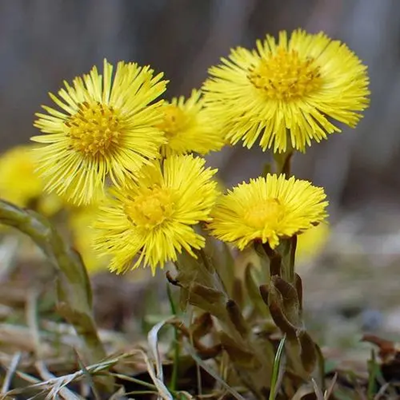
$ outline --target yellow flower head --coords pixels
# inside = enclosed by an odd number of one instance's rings
[[[289,238],[304,231],[321,222],[327,217],[326,208],[328,204],[325,200],[326,196],[322,188],[312,186],[309,181],[297,180],[293,177],[287,180],[284,175],[277,176],[268,174],[266,178],[261,177],[239,185],[225,195],[221,197],[211,214],[213,219],[209,226],[214,236],[224,241],[233,243],[241,250],[252,241],[258,240],[264,243],[268,242],[271,248],[275,248],[279,243],[280,238]]]
[[[92,226],[99,212],[99,204],[90,204],[92,205],[72,208],[68,219],[68,226],[71,232],[73,245],[74,247],[80,254],[87,270],[90,274],[99,272],[107,269],[108,267],[107,259],[99,256],[93,247],[95,232]]]
[[[194,257],[193,249],[201,249],[205,243],[204,237],[195,232],[193,226],[202,221],[210,221],[209,213],[214,205],[217,194],[216,183],[211,180],[216,171],[204,167],[205,160],[201,158],[196,158],[191,155],[174,155],[162,161],[158,161],[143,168],[138,179],[122,190],[117,188],[112,190],[113,198],[108,199],[107,203],[101,206],[101,211],[94,226],[97,230],[95,242],[95,247],[100,253],[112,256],[110,268],[118,272],[123,272],[130,268],[136,268],[142,263],[150,266],[154,275],[157,266],[163,267],[167,261],[175,261],[179,253],[184,249]],[[139,254],[136,261],[132,263],[132,259]]]
[[[224,143],[220,131],[211,128],[203,109],[203,102],[200,91],[193,90],[191,95],[187,100],[182,96],[178,98],[174,98],[170,103],[166,102],[163,108],[164,112],[164,119],[158,126],[165,134],[167,142],[161,149],[163,155],[184,154],[193,152],[203,155],[211,151],[216,151],[221,149]]]
[[[121,185],[144,164],[157,157],[159,153],[159,147],[165,142],[164,135],[155,126],[163,118],[160,109],[162,102],[148,105],[165,91],[166,81],[161,81],[162,74],[153,77],[153,71],[148,67],[140,67],[134,63],[119,62],[114,75],[112,65],[105,61],[102,76],[95,66],[89,74],[76,78],[71,86],[65,81],[65,87],[58,92],[58,97],[50,93],[51,98],[60,109],[60,111],[43,105],[48,114],[36,114],[38,118],[33,124],[46,135],[34,136],[32,140],[44,144],[37,150],[38,170],[46,182],[46,190],[56,192],[75,204],[90,203],[98,189],[102,190],[107,175],[115,185]]]
[[[304,234],[299,235],[297,243],[296,254],[296,264],[303,264],[317,257],[321,253],[325,246],[329,238],[330,234],[330,226],[326,223],[322,223],[317,226],[313,227],[305,232]]]
[[[232,50],[228,59],[222,59],[222,64],[209,70],[211,77],[204,84],[204,98],[210,117],[217,129],[221,129],[225,137],[233,144],[243,139],[243,145],[250,148],[260,136],[260,145],[264,151],[270,148],[275,152],[284,152],[289,147],[302,151],[314,140],[319,142],[329,134],[340,130],[333,122],[338,121],[354,127],[361,117],[360,112],[367,107],[369,94],[366,68],[352,51],[344,44],[339,41],[333,41],[322,33],[311,35],[302,30],[295,30],[289,39],[286,32],[280,32],[278,43],[270,35],[263,41],[257,41],[257,49],[251,51],[240,47]]]
[[[0,156],[0,198],[15,204],[21,207],[33,207],[38,211],[46,215],[51,215],[58,211],[62,205],[61,200],[54,195],[45,195],[43,182],[35,172],[35,161],[32,152],[33,146],[26,145],[12,148]]]

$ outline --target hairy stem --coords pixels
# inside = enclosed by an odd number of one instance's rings
[[[84,344],[85,360],[88,364],[95,364],[107,356],[98,335],[92,312],[92,292],[86,270],[78,253],[65,244],[56,230],[46,218],[30,210],[23,209],[4,201],[0,200],[0,223],[13,227],[30,237],[43,251],[57,271],[58,282],[57,284],[58,308],[63,317],[73,326]]]

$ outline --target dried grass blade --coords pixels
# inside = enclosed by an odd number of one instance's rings
[[[161,379],[159,379],[154,369],[153,364],[150,360],[148,356],[143,351],[143,357],[147,367],[149,374],[155,385],[156,386],[160,397],[165,400],[173,400],[173,397],[164,383]]]
[[[191,356],[201,368],[202,368],[209,374],[224,388],[235,398],[238,400],[245,400],[245,398],[240,395],[236,390],[231,387],[213,370],[202,360],[198,357],[193,348],[193,347],[188,344],[186,346],[185,344],[185,349]]]
[[[159,380],[163,382],[164,381],[162,363],[159,352],[158,347],[158,334],[161,329],[165,324],[169,323],[173,319],[169,318],[169,319],[160,322],[153,327],[148,334],[149,352],[149,359],[155,363],[156,367],[156,375]]]
[[[11,363],[7,371],[1,390],[1,394],[5,394],[7,392],[10,385],[15,372],[20,361],[22,355],[20,351],[13,356]]]

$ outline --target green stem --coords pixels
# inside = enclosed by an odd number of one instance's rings
[[[275,170],[278,175],[281,174],[285,174],[288,179],[291,175],[291,160],[294,153],[293,149],[290,148],[285,151],[287,152],[279,153],[274,153],[273,158],[274,156],[275,166]]]
[[[171,377],[170,385],[169,389],[172,391],[176,391],[178,376],[179,368],[180,346],[179,333],[177,328],[175,326],[174,331],[174,354],[173,367]],[[177,317],[177,312],[175,304],[172,295],[171,288],[169,284],[167,284],[167,293],[171,309],[172,314]]]
[[[56,230],[46,218],[32,211],[23,209],[4,201],[0,200],[0,223],[13,227],[30,237],[43,251],[57,271],[58,283],[57,290],[59,311],[66,320],[73,325],[78,335],[84,343],[85,361],[89,364],[95,364],[107,356],[98,335],[92,312],[92,292],[87,272],[79,255],[66,245]]]
[[[280,342],[275,356],[272,375],[271,382],[271,387],[270,391],[269,400],[275,400],[276,394],[279,389],[281,374],[281,359],[283,355],[286,336],[284,335]]]
[[[252,391],[257,398],[264,399],[264,394],[269,388],[273,357],[272,344],[267,341],[260,341],[247,324],[238,305],[229,297],[213,263],[213,259],[205,251],[201,250],[197,252],[197,260],[185,252],[180,255],[176,264],[178,272],[176,283],[181,289],[181,304],[190,304],[203,310],[218,319],[218,334],[220,343],[227,353],[243,383]]]

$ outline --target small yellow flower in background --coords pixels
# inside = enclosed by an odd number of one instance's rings
[[[32,207],[44,215],[51,216],[62,208],[62,201],[55,195],[49,195],[44,193],[44,184],[40,178],[35,172],[35,161],[32,152],[33,146],[27,145],[11,148],[0,156],[0,198],[22,207]]]
[[[330,234],[330,229],[328,223],[321,223],[317,226],[314,226],[302,234],[298,236],[297,246],[296,251],[296,264],[303,264],[308,262],[316,257],[321,253],[329,238]]]
[[[73,246],[80,254],[87,270],[90,274],[102,271],[108,269],[108,262],[107,258],[99,257],[98,253],[94,250],[93,245],[95,234],[94,228],[92,226],[96,220],[99,212],[99,204],[84,206],[70,210],[70,214],[68,220],[68,227],[71,233]]]
[[[234,188],[225,195],[221,197],[211,214],[213,219],[209,226],[214,236],[223,241],[234,243],[241,251],[252,241],[259,240],[264,243],[268,242],[271,248],[275,248],[279,243],[280,238],[289,238],[304,231],[325,220],[327,216],[326,209],[327,205],[326,196],[322,188],[312,186],[310,182],[296,179],[292,177],[287,180],[284,175],[277,176],[268,174],[266,178],[262,177],[250,180],[250,183],[243,183]]]
[[[160,110],[162,102],[150,104],[165,91],[166,81],[161,80],[162,74],[155,76],[149,67],[140,67],[134,63],[119,62],[114,75],[112,65],[105,61],[102,76],[95,66],[88,74],[74,79],[72,86],[64,82],[65,87],[58,92],[58,97],[50,93],[51,98],[60,110],[43,106],[48,114],[36,114],[38,118],[33,124],[45,134],[31,138],[36,142],[43,143],[37,151],[38,170],[46,183],[46,190],[50,192],[54,191],[61,196],[78,205],[90,203],[98,189],[102,189],[108,176],[114,185],[123,185],[142,165],[159,156],[159,147],[165,142],[164,135],[154,126],[161,122],[162,114]]]
[[[174,154],[185,154],[193,152],[203,155],[211,151],[218,151],[223,147],[224,142],[220,131],[211,128],[203,109],[203,101],[201,97],[201,92],[197,90],[193,90],[190,97],[186,100],[183,96],[173,99],[170,103],[166,102],[163,108],[164,114],[164,119],[158,126],[164,133],[168,142],[162,146],[161,151],[164,156],[168,156]]]
[[[257,49],[251,51],[240,47],[232,50],[228,59],[222,59],[222,64],[211,68],[209,72],[211,76],[203,86],[205,104],[217,130],[221,129],[225,137],[233,144],[243,140],[243,145],[249,148],[260,138],[260,146],[264,150],[272,148],[274,152],[283,152],[290,147],[302,151],[314,140],[319,142],[331,133],[340,131],[334,120],[355,127],[361,117],[361,111],[367,107],[369,94],[366,68],[352,51],[344,44],[339,41],[333,41],[323,33],[309,34],[302,30],[295,30],[289,39],[286,32],[280,32],[278,43],[269,34],[264,41],[257,41]]]
[[[144,266],[150,265],[153,275],[158,265],[161,269],[167,261],[175,261],[178,254],[184,249],[194,257],[193,249],[201,249],[205,243],[205,239],[194,230],[194,226],[200,222],[210,220],[209,214],[215,202],[217,196],[216,183],[211,179],[216,171],[205,167],[205,160],[191,155],[174,155],[162,161],[157,161],[152,165],[145,166],[141,171],[139,178],[123,189],[115,188],[111,190],[114,198],[109,198],[105,204],[100,207],[100,213],[94,226],[97,230],[95,241],[95,248],[102,254],[112,256],[110,267],[112,271],[123,272],[131,268],[137,268],[142,262]],[[132,261],[135,256],[139,256],[136,260]]]

